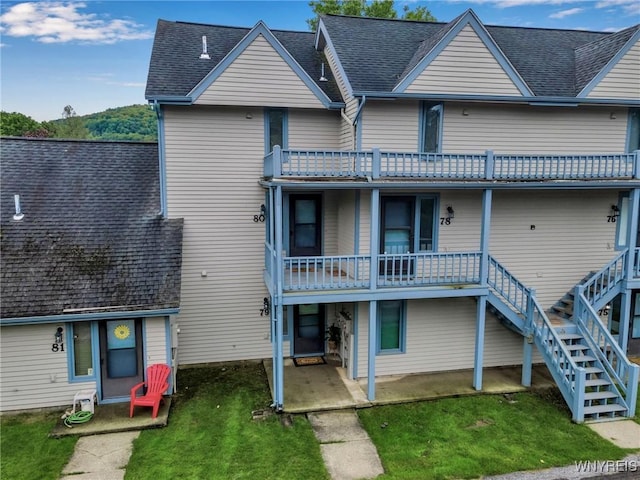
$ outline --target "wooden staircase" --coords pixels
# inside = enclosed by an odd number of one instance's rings
[[[575,422],[607,421],[633,416],[638,388],[639,367],[631,363],[600,319],[596,310],[601,308],[620,291],[624,275],[620,268],[625,258],[624,251],[598,272],[591,272],[549,309],[545,311],[538,302],[534,291],[527,287],[490,256],[488,308],[505,326],[532,340],[538,348],[572,413]]]
[[[558,335],[572,359],[578,367],[585,369],[586,379],[584,386],[583,409],[584,421],[598,421],[611,420],[628,416],[628,410],[625,406],[620,393],[592,350],[588,343],[577,327],[575,325],[568,327],[561,327],[557,329]],[[559,368],[565,368],[564,364],[560,361]],[[574,381],[573,377],[567,380]]]

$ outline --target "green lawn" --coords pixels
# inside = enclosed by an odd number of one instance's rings
[[[482,475],[493,475],[516,471],[568,465],[580,460],[612,460],[621,458],[628,452],[601,438],[586,426],[573,424],[568,411],[554,401],[553,395],[542,398],[534,394],[525,393],[509,396],[493,395],[443,399],[438,401],[381,407],[358,411],[361,420],[377,448],[385,469],[384,479],[431,479],[476,478]]]
[[[616,460],[629,453],[604,440],[585,426],[572,424],[568,410],[557,395],[548,394],[542,398],[530,392],[511,396],[485,395],[364,409],[357,412],[377,448],[387,473],[381,477],[387,480],[471,478],[520,470],[570,465],[579,460]],[[134,444],[134,450],[126,472],[126,480],[178,478],[185,479],[322,480],[329,479],[320,454],[320,448],[305,416],[294,416],[292,426],[285,426],[277,414],[262,420],[252,420],[250,411],[267,408],[271,400],[265,374],[261,364],[247,363],[232,366],[182,369],[178,371],[178,392],[174,397],[168,427],[161,429],[143,431]],[[0,477],[14,480],[57,479],[72,454],[77,438],[50,439],[48,435],[58,418],[58,414],[40,414],[2,416]]]
[[[54,439],[47,437],[59,418],[59,413],[32,413],[28,414],[2,416],[0,438],[0,475],[1,479],[22,480],[37,480],[58,479],[64,466],[70,459],[77,441],[77,437],[66,437],[59,439]]]
[[[150,479],[157,480],[167,478],[194,479],[281,479],[320,480],[329,478],[320,454],[320,449],[309,423],[303,415],[294,417],[292,426],[283,426],[276,415],[257,421],[251,419],[251,410],[266,408],[271,402],[264,368],[256,363],[237,366],[187,369],[178,371],[178,393],[170,415],[168,428],[143,431],[134,444],[134,451],[126,471],[126,479]]]

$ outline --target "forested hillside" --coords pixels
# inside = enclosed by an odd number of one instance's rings
[[[70,105],[63,108],[62,119],[52,121],[38,122],[23,114],[15,112],[0,112],[0,135],[51,138],[71,138],[116,141],[120,140],[133,141],[157,141],[157,122],[156,115],[148,105],[134,105],[114,108],[101,112],[83,116],[78,116]]]

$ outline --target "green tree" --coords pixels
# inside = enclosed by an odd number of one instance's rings
[[[5,136],[26,136],[25,134],[31,131],[35,131],[42,128],[41,124],[32,118],[21,113],[15,112],[9,113],[1,110],[0,115],[0,135]]]
[[[307,20],[308,27],[314,31],[317,29],[318,21],[318,15],[327,14],[337,14],[381,18],[398,18],[398,13],[396,9],[394,0],[313,0],[308,3],[315,15],[315,17]],[[411,10],[407,4],[403,8],[402,19],[420,21],[437,21],[426,6],[417,6]]]
[[[68,105],[64,107],[62,114],[62,120],[57,125],[55,136],[58,138],[85,139],[89,138],[89,132],[84,123],[84,121],[80,116],[79,118],[71,105]]]

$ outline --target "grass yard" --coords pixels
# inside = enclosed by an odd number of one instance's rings
[[[23,480],[57,480],[64,466],[70,459],[77,441],[77,437],[67,437],[59,439],[52,439],[47,436],[59,418],[60,413],[28,413],[30,414],[10,415],[2,416],[1,420],[0,447],[0,476],[4,479]]]
[[[247,479],[320,480],[329,478],[320,454],[320,449],[310,425],[304,417],[294,417],[291,427],[282,426],[279,416],[272,416],[262,420],[251,420],[251,410],[267,408],[271,401],[266,377],[262,365],[250,363],[225,367],[183,369],[178,372],[178,388],[167,428],[143,431],[134,444],[133,454],[126,470],[126,480],[175,478],[186,479]]]
[[[517,471],[569,465],[580,460],[613,460],[621,458],[628,452],[603,439],[586,426],[572,423],[561,399],[550,393],[543,398],[535,394],[524,393],[505,396],[495,395],[442,399],[438,401],[380,407],[358,411],[361,420],[376,446],[386,472],[380,479],[434,479],[477,478],[482,475],[493,475]]]

